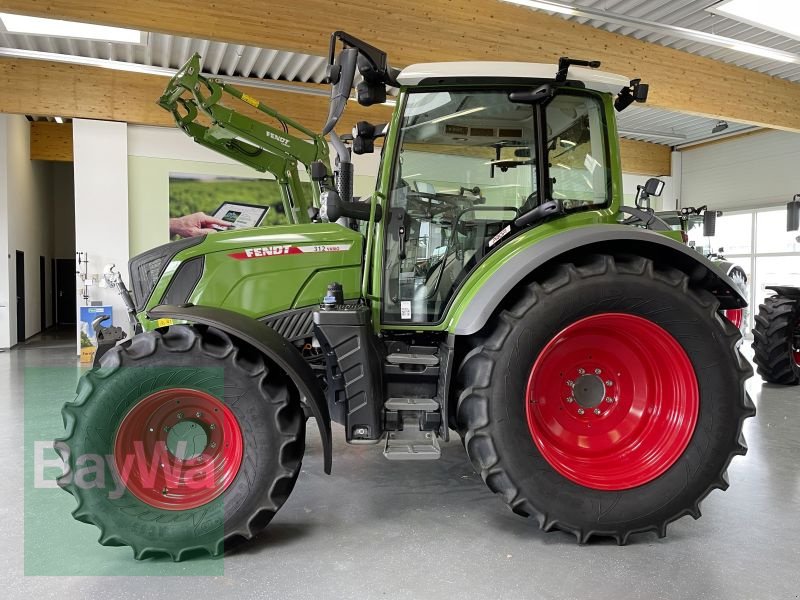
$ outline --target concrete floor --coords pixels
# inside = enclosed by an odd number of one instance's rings
[[[33,454],[31,438],[23,439],[23,398],[28,414],[28,433],[39,426],[30,421],[57,421],[62,397],[26,398],[23,379],[27,367],[63,367],[75,375],[74,345],[53,335],[0,355],[0,443],[12,453],[0,466],[4,544],[0,545],[0,582],[3,598],[280,598],[593,598],[792,599],[800,596],[800,551],[800,388],[768,387],[755,377],[747,384],[760,412],[745,425],[750,453],[735,459],[729,471],[731,486],[726,493],[715,491],[703,504],[704,515],[698,522],[686,517],[671,525],[666,540],[643,534],[624,548],[603,541],[577,547],[571,535],[541,532],[531,523],[509,512],[473,471],[458,440],[445,444],[440,461],[391,463],[382,458],[379,447],[347,447],[340,430],[335,430],[334,473],[329,477],[322,472],[319,440],[312,430],[301,475],[293,494],[264,534],[224,560],[201,559],[177,564],[164,560],[133,561],[129,549],[99,547],[96,528],[72,521],[68,514],[75,502],[60,490],[47,490],[53,510],[30,505],[24,519],[23,487],[31,500],[35,496],[23,482],[23,454]],[[94,574],[90,576],[53,577],[33,576],[40,572]],[[71,395],[70,389],[52,395]]]

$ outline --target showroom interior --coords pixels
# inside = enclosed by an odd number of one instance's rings
[[[800,492],[800,6],[790,0],[525,0],[228,2],[0,0],[0,257],[0,408],[12,457],[2,465],[5,598],[86,597],[431,598],[453,593],[465,598],[796,598]]]

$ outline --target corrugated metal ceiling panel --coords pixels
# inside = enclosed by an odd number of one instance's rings
[[[718,0],[558,0],[566,4],[608,12],[706,32],[793,53],[800,54],[800,41],[768,31],[709,12],[707,8],[719,2]],[[669,35],[654,33],[648,30],[625,27],[596,20],[559,15],[563,18],[624,35],[700,55],[796,82],[800,80],[800,66],[767,59],[709,45],[676,38]]]
[[[319,83],[324,81],[327,63],[325,57],[195,39],[153,33],[149,33],[147,44],[129,44],[14,34],[0,31],[0,46],[104,59],[118,60],[139,64],[171,68],[179,68],[195,52],[200,53],[204,60],[203,68],[206,73],[222,75],[265,78],[279,80]]]

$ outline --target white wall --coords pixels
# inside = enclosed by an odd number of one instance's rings
[[[694,149],[687,149],[682,152],[681,206],[698,206],[705,205],[718,210],[730,210],[770,206],[787,203],[794,194],[800,193],[800,134],[777,131],[771,131],[753,135],[749,135]]]
[[[0,165],[0,255],[3,259],[0,271],[0,347],[5,348],[17,343],[16,270],[16,251],[23,251],[25,261],[25,335],[30,338],[52,323],[51,259],[53,255],[53,211],[51,165],[45,162],[30,160],[30,124],[23,115],[0,115]],[[40,256],[45,256],[45,323],[41,319],[40,292]]]
[[[128,204],[128,158],[127,127],[125,123],[76,119],[73,124],[74,179],[75,201],[75,250],[87,253],[89,262],[88,273],[98,284],[102,278],[104,266],[114,262],[123,271],[129,257]],[[114,290],[93,285],[89,289],[90,301],[100,301],[105,305],[112,305],[114,324],[129,330],[126,308]],[[78,307],[85,305],[82,295],[83,287],[78,282]],[[77,340],[79,352],[80,335]]]
[[[7,150],[8,128],[7,115],[0,115],[0,348],[7,348],[11,346],[11,323],[10,292],[12,288],[9,276],[10,266],[10,257],[8,233],[8,187],[6,183],[8,179]]]

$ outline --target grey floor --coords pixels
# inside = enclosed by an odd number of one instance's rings
[[[133,562],[128,548],[103,548],[96,544],[97,529],[68,519],[73,500],[59,490],[52,490],[59,508],[40,515],[30,508],[24,519],[23,455],[34,451],[23,437],[23,405],[44,400],[25,396],[24,371],[32,367],[75,367],[74,346],[55,335],[0,355],[0,441],[11,453],[1,464],[0,493],[4,543],[0,547],[0,580],[5,598],[363,598],[644,598],[797,599],[800,593],[800,389],[765,386],[755,377],[747,384],[758,407],[758,416],[746,424],[749,454],[735,459],[729,471],[731,486],[727,492],[716,491],[703,503],[703,516],[698,522],[686,517],[671,525],[666,539],[644,534],[625,547],[603,542],[579,546],[566,533],[541,533],[532,523],[516,516],[488,491],[469,466],[460,442],[446,444],[439,462],[391,463],[382,458],[378,447],[350,447],[343,443],[340,429],[335,431],[334,475],[322,474],[319,439],[311,435],[303,470],[292,496],[263,535],[223,560],[203,560],[177,564],[166,561]],[[48,569],[96,575],[61,577],[35,575]],[[53,531],[52,540],[30,539],[43,523]],[[53,416],[58,412],[60,399],[51,402]],[[68,527],[68,538],[56,532]]]

